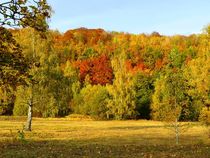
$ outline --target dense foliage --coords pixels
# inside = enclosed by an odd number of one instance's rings
[[[176,118],[179,120],[198,120],[199,116],[203,116],[202,111],[209,109],[210,99],[210,40],[209,27],[207,27],[204,33],[195,35],[185,36],[180,35],[170,36],[163,36],[157,33],[153,33],[149,35],[143,34],[136,35],[124,33],[106,32],[101,29],[88,29],[82,28],[74,30],[70,30],[63,34],[55,31],[48,31],[46,39],[42,39],[39,34],[29,28],[16,30],[11,31],[17,42],[21,44],[24,58],[35,63],[29,68],[28,72],[36,82],[33,87],[34,105],[34,116],[51,117],[64,116],[73,113],[78,113],[88,115],[98,119],[130,119],[137,118],[163,120]],[[15,105],[13,110],[13,115],[26,115],[26,110],[27,96],[30,92],[30,87],[20,85],[13,93],[14,99],[7,104],[3,101],[10,94],[0,95],[0,107]],[[9,49],[6,55],[10,55]]]
[[[50,17],[51,13],[51,9],[46,0],[5,0],[1,2],[0,3],[0,24],[3,26],[21,26],[25,27],[29,26],[39,31],[44,32],[47,30],[48,26],[46,19]]]
[[[18,86],[22,85],[29,86],[35,83],[32,74],[28,73],[35,63],[31,62],[22,54],[22,50],[19,44],[13,36],[13,34],[8,30],[4,27],[30,27],[39,32],[42,37],[46,37],[45,33],[48,28],[47,19],[50,18],[51,13],[51,9],[46,0],[5,0],[0,2],[0,93],[1,91],[0,98],[0,114],[11,114],[13,107],[15,99],[15,91]]]

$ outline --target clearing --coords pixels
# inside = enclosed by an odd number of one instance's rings
[[[136,120],[122,121],[102,121],[82,120],[66,118],[34,118],[32,125],[33,132],[26,132],[22,133],[22,129],[26,119],[25,117],[0,117],[0,157],[5,158],[9,157],[22,158],[41,157],[45,158],[50,157],[100,157],[128,157],[132,158],[136,157],[155,158],[155,157],[162,158],[166,157],[191,158],[210,158],[210,141],[206,132],[206,129],[197,123],[192,123],[195,125],[180,136],[180,145],[175,145],[174,133],[167,129],[162,122],[141,120],[135,121]]]

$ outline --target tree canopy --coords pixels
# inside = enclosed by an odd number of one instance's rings
[[[38,33],[29,28],[15,30],[7,30],[9,36],[16,40],[16,42],[10,42],[9,45],[2,44],[7,52],[4,51],[8,57],[15,51],[22,51],[20,57],[22,66],[19,70],[18,60],[14,60],[14,64],[11,68],[18,72],[23,72],[27,70],[26,76],[31,77],[38,82],[33,86],[34,102],[34,116],[49,117],[65,116],[74,113],[89,115],[97,119],[124,119],[141,118],[146,119],[169,120],[168,116],[184,121],[197,120],[202,114],[204,109],[208,109],[209,103],[209,57],[210,51],[209,35],[206,31],[201,34],[185,36],[180,35],[170,36],[166,36],[155,33],[151,34],[141,34],[137,35],[125,33],[107,32],[101,29],[88,29],[82,28],[73,30],[69,30],[63,34],[57,31],[49,30],[44,40]],[[27,111],[19,111],[25,107],[21,102],[26,102],[28,94],[30,93],[30,87],[22,85],[18,77],[17,80],[17,92],[12,92],[9,94],[2,93],[0,104],[4,107],[2,111],[13,111],[17,115],[25,115]],[[16,43],[21,43],[21,47],[16,48]],[[8,108],[11,104],[15,105],[14,109]],[[22,98],[23,90],[28,93]],[[3,72],[6,72],[6,67],[2,66]],[[14,98],[6,102],[4,101],[8,98]],[[20,73],[23,80],[25,75]],[[2,85],[7,85],[2,81]]]
[[[46,0],[4,0],[4,1],[0,3],[0,24],[3,26],[9,26],[13,27],[18,26],[26,27],[28,26],[33,28],[39,31],[45,32],[47,30],[48,26],[46,19],[51,17],[51,9]]]

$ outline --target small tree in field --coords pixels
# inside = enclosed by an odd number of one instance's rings
[[[208,132],[208,136],[210,139],[210,104],[209,102],[208,107],[203,108],[199,117],[199,121],[204,125],[207,127]]]
[[[173,72],[173,70],[167,70],[166,74],[161,76],[160,77],[155,83],[155,91],[152,98],[152,115],[153,119],[163,121],[167,123],[167,127],[168,127],[175,133],[176,139],[176,144],[179,144],[179,139],[181,132],[185,131],[187,126],[186,126],[182,123],[178,122],[181,115],[182,109],[182,105],[186,104],[185,99],[186,99],[185,94],[185,84],[183,79],[182,78],[182,74],[178,72]]]

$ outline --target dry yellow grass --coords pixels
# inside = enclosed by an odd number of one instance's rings
[[[90,119],[86,120],[67,118],[47,118],[49,119],[34,118],[32,125],[32,132],[25,132],[25,141],[15,140],[18,136],[17,132],[22,129],[25,121],[25,117],[0,117],[0,157],[70,157],[87,157],[161,157],[206,157],[210,157],[210,141],[207,136],[205,127],[200,126],[198,123],[194,123],[194,126],[181,135],[179,147],[175,145],[175,141],[174,134],[163,126],[166,126],[161,122],[141,120],[135,121],[136,120],[124,121],[94,121]]]

